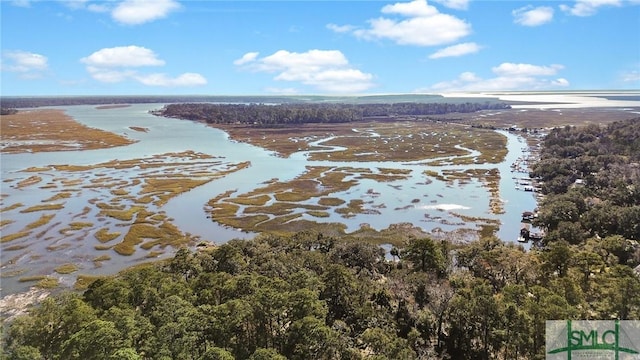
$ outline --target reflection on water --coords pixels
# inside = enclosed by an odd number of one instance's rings
[[[404,179],[387,182],[361,178],[355,173],[344,180],[356,179],[358,184],[345,191],[330,195],[345,200],[364,200],[366,209],[376,209],[346,219],[335,212],[329,218],[307,218],[314,221],[345,223],[349,232],[359,229],[362,223],[379,230],[396,223],[411,223],[428,231],[439,229],[448,231],[470,226],[460,219],[465,216],[498,220],[502,223],[497,236],[506,241],[515,241],[519,233],[521,212],[535,208],[535,200],[532,194],[518,190],[514,186],[510,165],[523,155],[525,144],[523,139],[506,132],[500,132],[508,138],[508,155],[502,164],[427,166],[418,162],[344,162],[308,161],[308,153],[300,152],[286,159],[251,145],[230,141],[225,132],[189,121],[156,117],[147,113],[164,105],[160,104],[138,104],[129,107],[97,110],[92,106],[73,106],[64,108],[69,115],[85,125],[124,135],[138,141],[126,147],[87,151],[2,155],[2,208],[19,203],[26,207],[37,204],[55,194],[44,185],[62,175],[51,170],[39,184],[19,189],[13,185],[34,174],[20,170],[32,167],[43,167],[56,164],[93,165],[110,161],[149,158],[159,154],[189,151],[211,155],[226,163],[252,162],[250,166],[195,188],[170,200],[161,210],[181,231],[208,241],[222,243],[234,238],[248,238],[254,235],[221,226],[207,218],[204,207],[208,200],[230,190],[235,190],[234,196],[248,193],[274,179],[285,183],[303,174],[308,166],[350,167],[378,172],[379,167],[409,170]],[[5,251],[13,242],[2,244],[2,270],[4,274],[17,269],[29,270],[22,275],[2,279],[2,295],[23,290],[29,285],[17,281],[20,276],[39,274],[55,276],[65,283],[73,283],[73,275],[57,275],[53,269],[64,263],[78,264],[81,274],[107,274],[146,260],[145,255],[121,256],[111,251],[106,252],[112,257],[100,268],[91,260],[106,253],[94,249],[97,242],[91,233],[97,229],[91,228],[77,231],[76,241],[85,245],[51,250],[59,239],[40,239],[32,235],[23,243],[29,246],[17,251]],[[426,177],[425,171],[493,169],[500,171],[500,194],[505,212],[500,215],[492,214],[489,206],[490,194],[485,185],[476,179],[453,184]],[[82,191],[65,200],[63,213],[71,217],[82,214],[83,218],[98,222],[97,213],[83,210],[95,195],[90,191]],[[2,232],[7,234],[18,231],[39,218],[42,213],[22,213],[18,209],[2,212],[2,219],[14,222],[3,226]],[[109,175],[115,180],[130,180],[134,172],[124,169]],[[99,174],[85,173],[78,175],[86,183]],[[148,128],[147,132],[133,131],[131,126]],[[477,157],[477,152],[470,151],[467,156]],[[323,147],[321,151],[332,151],[331,147]],[[169,251],[159,256],[171,256]]]

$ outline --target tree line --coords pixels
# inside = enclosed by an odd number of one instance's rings
[[[351,104],[337,103],[323,104],[297,103],[270,105],[264,104],[227,104],[193,103],[171,104],[153,113],[160,116],[201,121],[214,124],[246,124],[254,126],[271,126],[294,125],[313,123],[345,123],[359,121],[374,118],[389,118],[413,116],[425,116],[452,113],[465,113],[489,110],[510,108],[508,104],[495,102],[471,103],[393,103]]]
[[[464,359],[544,359],[545,321],[556,319],[637,319],[640,315],[640,279],[631,266],[638,264],[638,253],[626,253],[616,236],[578,245],[563,244],[527,251],[518,245],[493,238],[458,244],[423,237],[406,239],[406,245],[393,249],[394,261],[389,261],[379,245],[307,232],[290,235],[262,235],[252,240],[233,240],[210,251],[179,250],[173,259],[129,270],[112,277],[95,280],[83,294],[69,292],[47,298],[31,312],[12,321],[5,333],[3,358],[10,359]]]

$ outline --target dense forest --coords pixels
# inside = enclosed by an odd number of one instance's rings
[[[374,118],[388,118],[412,116],[423,116],[453,113],[467,113],[485,110],[506,109],[511,107],[507,104],[495,102],[471,103],[385,103],[363,104],[281,104],[277,105],[255,104],[221,104],[199,103],[171,104],[157,111],[153,114],[167,117],[203,121],[208,123],[223,124],[237,123],[258,126],[273,126],[294,125],[310,123],[345,123],[359,121]]]
[[[3,332],[2,358],[23,359],[544,359],[545,320],[560,319],[640,319],[640,275],[633,269],[640,264],[640,248],[638,244],[638,155],[640,120],[636,119],[604,126],[570,127],[552,130],[544,140],[540,161],[530,174],[543,182],[545,197],[538,209],[537,225],[549,231],[540,246],[525,250],[520,244],[506,243],[492,237],[470,242],[449,242],[425,236],[405,236],[402,246],[394,247],[388,255],[379,245],[347,236],[340,238],[310,231],[286,235],[263,234],[252,240],[234,240],[211,249],[180,249],[173,259],[145,265],[93,282],[84,293],[68,292],[48,298],[26,315],[15,318]]]
[[[579,128],[569,127],[553,129],[544,140],[540,161],[533,167],[532,176],[542,182],[541,187],[546,196],[541,203],[538,222],[547,229],[546,241],[565,240],[573,244],[578,244],[591,237],[605,237],[617,234],[632,240],[640,241],[640,117],[626,121],[615,122],[605,127],[594,125]]]

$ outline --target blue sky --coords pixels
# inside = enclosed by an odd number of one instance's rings
[[[86,0],[0,0],[1,22],[1,96],[72,95],[204,94],[211,95],[344,94],[439,93],[487,91],[640,89],[640,0],[507,1],[503,0],[325,1],[266,1]]]

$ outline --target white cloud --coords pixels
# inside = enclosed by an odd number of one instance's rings
[[[432,0],[443,5],[449,8],[460,10],[467,10],[470,0]]]
[[[463,72],[459,77],[459,79],[465,82],[476,82],[481,80],[481,78],[480,78],[473,73],[471,72]]]
[[[64,5],[72,9],[81,9],[85,8],[86,4],[87,4],[88,0],[60,0]]]
[[[385,6],[380,10],[383,14],[400,16],[400,18],[381,17],[368,20],[369,28],[354,28],[350,25],[339,26],[335,25],[327,26],[334,31],[343,32],[350,30],[357,37],[367,40],[388,39],[402,45],[429,46],[435,46],[454,42],[471,33],[471,26],[464,21],[453,16],[441,13],[434,7],[428,4],[426,0],[414,0],[410,2],[400,3]]]
[[[334,93],[352,93],[361,92],[373,87],[373,76],[352,67],[342,52],[335,50],[319,50],[315,49],[302,53],[291,52],[284,50],[280,50],[269,56],[258,58],[258,53],[252,52],[246,54],[233,63],[246,71],[263,72],[276,74],[274,80],[281,81],[296,82],[313,87],[322,91]]]
[[[638,83],[639,86],[640,84],[640,65],[636,65],[637,69],[632,69],[621,72],[619,78],[623,83]]]
[[[152,50],[142,47],[131,45],[132,46],[127,46],[108,48],[104,48],[93,53],[89,56],[81,59],[82,62],[90,66],[103,67],[128,67],[151,66],[161,66],[166,63],[162,60],[157,58],[157,56]]]
[[[438,10],[434,7],[429,5],[426,0],[412,0],[414,1],[403,3],[397,3],[390,5],[385,5],[381,10],[382,13],[391,14],[397,14],[409,17],[426,17],[436,15],[438,14]]]
[[[246,64],[255,60],[259,54],[258,52],[251,52],[247,53],[241,58],[234,61],[234,65],[239,66]]]
[[[478,52],[481,47],[475,43],[472,42],[468,43],[464,43],[453,45],[437,51],[429,56],[430,59],[435,59],[447,57],[456,57]]]
[[[517,90],[539,90],[566,87],[570,85],[569,81],[564,78],[551,78],[564,67],[560,65],[541,66],[528,64],[522,64],[504,63],[491,69],[496,76],[488,79],[484,79],[471,72],[466,72],[461,74],[454,80],[437,83],[427,90],[418,88],[417,92],[432,91],[448,92],[465,91],[494,91]]]
[[[7,51],[2,54],[3,61],[1,65],[2,71],[14,72],[20,74],[20,77],[24,79],[31,79],[41,77],[48,68],[48,60],[45,56],[35,53],[19,50],[14,51]]]
[[[555,64],[548,66],[541,66],[529,64],[515,63],[503,63],[498,66],[491,69],[496,74],[500,76],[547,76],[556,74],[558,70],[565,68],[561,65]]]
[[[86,9],[91,12],[100,13],[105,13],[110,11],[110,8],[106,5],[101,3],[99,4],[92,3],[87,5]]]
[[[195,73],[185,73],[175,78],[168,77],[164,74],[158,73],[159,74],[142,75],[134,76],[138,81],[145,85],[154,86],[172,87],[183,86],[195,86],[206,85],[207,81],[202,75]]]
[[[165,65],[165,61],[159,58],[152,50],[142,47],[133,45],[101,49],[79,60],[86,65],[86,69],[93,78],[98,81],[108,83],[116,83],[129,80],[133,80],[145,85],[150,86],[178,87],[183,86],[197,86],[207,84],[207,80],[202,75],[195,73],[185,73],[173,78],[162,73],[145,74],[141,73],[138,69],[151,66],[161,66]]]
[[[164,18],[171,12],[180,8],[180,4],[173,0],[125,0],[117,5],[113,10],[111,14],[113,19],[120,23],[128,25],[136,25],[141,24],[159,19]]]
[[[567,79],[563,78],[557,78],[559,79],[551,80],[551,84],[558,87],[565,87],[569,86],[569,82]]]
[[[11,4],[18,7],[30,7],[31,5],[31,1],[29,0],[15,0],[11,1]]]
[[[326,25],[327,28],[337,33],[347,33],[351,32],[355,30],[355,27],[351,25],[338,25],[331,23]]]
[[[606,6],[618,6],[622,5],[622,0],[576,0],[573,6],[563,5],[565,4],[560,5],[560,9],[572,15],[584,17],[594,15],[598,10],[598,8]]]
[[[167,17],[171,12],[181,8],[180,3],[176,0],[111,0],[107,1],[103,0],[55,0],[72,10],[85,10],[96,13],[109,13],[114,21],[126,25],[138,25]],[[32,0],[15,0],[28,6]]]
[[[94,79],[98,81],[108,83],[116,83],[124,81],[132,77],[137,73],[133,70],[127,69],[120,69],[104,68],[92,66],[87,66],[87,70]]]
[[[530,27],[542,25],[549,22],[553,19],[554,12],[553,8],[545,6],[538,7],[534,8],[531,6],[527,6],[514,10],[512,13],[514,17],[514,22],[521,25]]]
[[[622,73],[622,78],[621,76],[623,82],[640,82],[640,71],[631,71],[623,74]]]
[[[339,50],[319,50],[315,49],[302,53],[290,52],[285,50],[281,50],[260,60],[260,65],[264,71],[279,71],[284,69],[287,72],[316,72],[321,69],[331,67],[342,67],[348,65],[348,61],[344,55]]]

